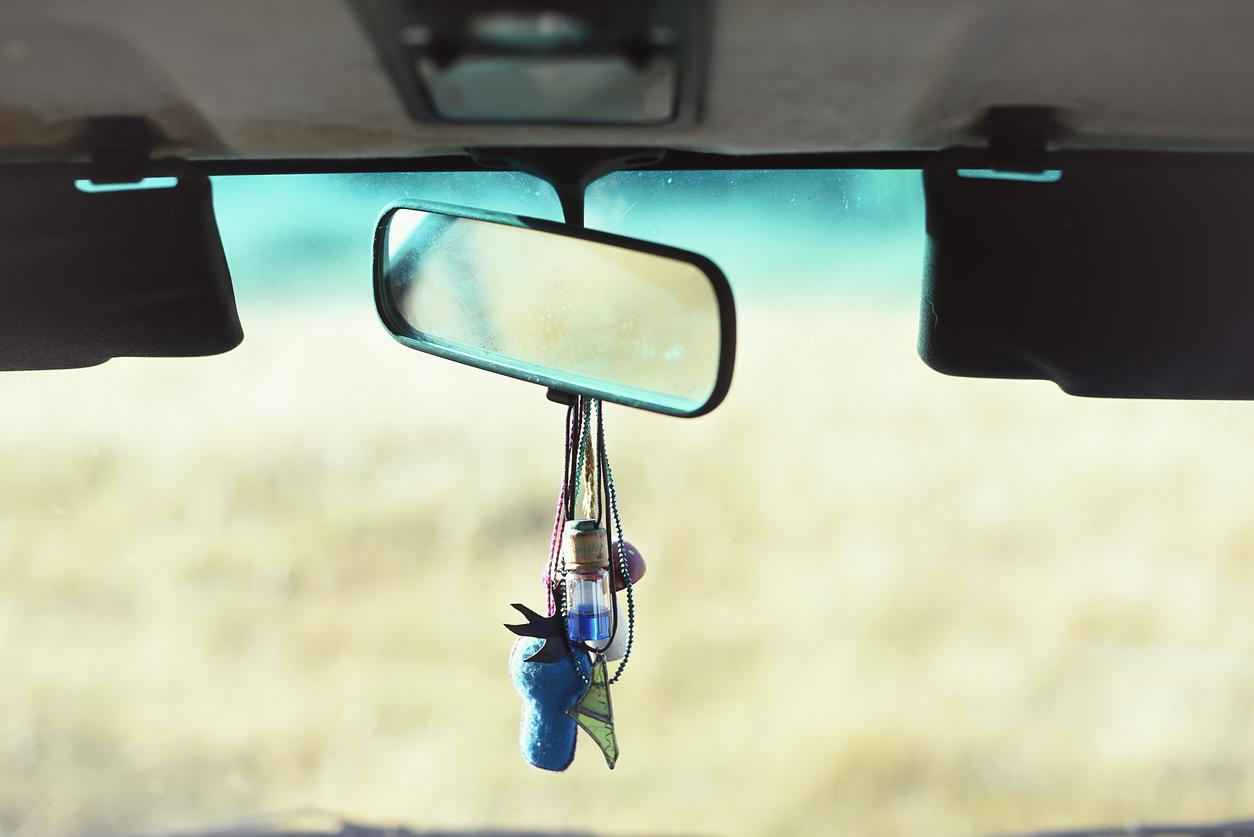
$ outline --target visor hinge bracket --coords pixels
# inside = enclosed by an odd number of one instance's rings
[[[999,169],[1009,171],[1038,172],[1048,167],[1043,163],[1051,142],[1066,132],[1055,108],[1047,106],[995,106],[988,109],[975,126],[977,132],[987,138],[989,149]]]
[[[90,162],[91,181],[99,183],[117,183],[134,182],[142,179],[151,161],[152,143],[153,139],[150,127],[145,118],[136,116],[100,116],[87,119],[86,136],[91,157]]]

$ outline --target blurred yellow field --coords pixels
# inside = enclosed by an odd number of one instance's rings
[[[246,318],[246,344],[227,356],[202,360],[120,360],[94,370],[0,377],[0,635],[6,683],[0,691],[0,835],[35,835],[186,827],[313,804],[362,821],[426,828],[551,828],[623,834],[964,834],[1114,821],[1229,817],[1252,813],[1254,732],[1254,405],[1072,400],[1045,383],[955,380],[932,373],[916,357],[910,307],[828,302],[744,311],[739,371],[728,402],[713,415],[690,422],[607,408],[607,433],[628,535],[650,563],[639,593],[639,649],[614,697],[623,755],[612,774],[587,740],[568,775],[545,775],[524,766],[516,749],[519,703],[506,674],[512,601],[537,603],[561,460],[562,411],[535,388],[412,353],[391,342],[365,311],[310,307]]]

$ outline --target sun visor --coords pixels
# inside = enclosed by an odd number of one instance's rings
[[[0,167],[0,371],[87,367],[120,356],[184,357],[218,354],[234,348],[243,340],[230,278],[212,207],[209,179],[187,163],[165,160],[145,165],[142,181],[127,183],[92,183],[84,165],[37,165]]]
[[[928,237],[919,347],[923,361],[938,371],[957,376],[1054,380],[1067,393],[1089,396],[1188,399],[1254,399],[1254,156],[1099,152],[1054,152],[1014,157],[1011,171],[1004,153],[952,148],[933,157],[924,172]]]

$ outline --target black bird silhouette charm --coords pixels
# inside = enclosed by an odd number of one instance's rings
[[[519,603],[510,605],[523,614],[527,621],[525,625],[504,625],[507,629],[517,635],[544,639],[546,643],[535,653],[524,661],[548,663],[566,659],[570,653],[565,626],[560,613],[547,617],[542,616]]]

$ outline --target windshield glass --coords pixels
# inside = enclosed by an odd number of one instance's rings
[[[721,265],[738,296],[739,352],[731,395],[713,415],[685,421],[607,406],[606,427],[626,533],[650,562],[638,594],[638,642],[613,702],[623,754],[610,775],[592,747],[560,778],[527,768],[518,755],[519,700],[508,678],[510,601],[537,602],[560,473],[562,412],[539,388],[421,354],[395,343],[379,324],[371,294],[370,241],[380,209],[401,196],[559,219],[558,201],[546,185],[520,174],[307,175],[215,178],[215,203],[247,336],[236,351],[205,359],[121,359],[84,371],[0,374],[0,560],[7,589],[0,602],[5,685],[0,691],[0,834],[166,831],[315,805],[357,820],[427,829],[499,828],[694,834],[965,834],[1115,821],[1237,817],[1254,790],[1244,755],[1254,743],[1254,617],[1247,616],[1254,531],[1246,506],[1254,488],[1248,405],[1080,400],[1047,383],[949,379],[927,369],[914,352],[924,237],[920,175],[908,171],[648,172],[612,174],[589,189],[588,226],[696,250]]]

